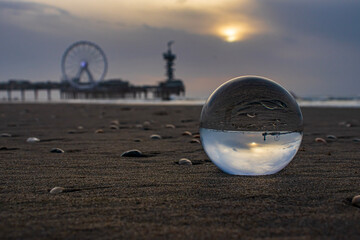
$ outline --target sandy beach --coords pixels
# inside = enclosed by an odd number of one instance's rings
[[[304,124],[304,137],[299,152],[287,167],[275,175],[250,177],[228,175],[222,172],[208,159],[200,143],[192,142],[193,136],[183,135],[184,130],[196,135],[199,131],[200,106],[169,106],[58,104],[0,104],[0,134],[9,133],[0,137],[0,239],[244,239],[267,238],[300,239],[360,239],[360,208],[351,205],[352,197],[360,194],[360,108],[303,108]],[[121,157],[122,152],[136,148],[143,153],[143,157]],[[194,163],[190,166],[178,165],[179,158],[188,158]],[[57,194],[49,194],[50,189],[57,187],[64,187],[64,192]],[[31,143],[26,141],[30,137],[37,137],[41,142]],[[65,153],[51,153],[52,148],[61,148]],[[150,139],[151,134],[159,134],[162,139]],[[316,142],[314,138],[324,138],[328,143]],[[334,135],[338,139],[328,139],[326,135]]]

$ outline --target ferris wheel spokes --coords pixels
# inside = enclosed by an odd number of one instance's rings
[[[68,81],[74,87],[81,89],[87,89],[95,87],[99,82],[103,80],[106,74],[107,70],[107,62],[106,57],[103,51],[96,44],[86,41],[81,41],[73,44],[66,50],[63,56],[62,61],[62,70],[64,79]],[[87,80],[83,75],[87,76]]]

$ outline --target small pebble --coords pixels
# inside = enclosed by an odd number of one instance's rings
[[[83,126],[79,126],[78,125],[77,129],[81,130],[85,128]]]
[[[200,134],[196,134],[192,136],[194,137],[192,138],[200,138]]]
[[[356,195],[358,196],[354,196],[352,199],[352,204],[358,207],[360,207],[360,195]]]
[[[150,136],[150,139],[162,139],[162,137],[161,136],[157,134],[154,134]]]
[[[176,128],[175,125],[171,124],[167,124],[166,123],[165,128],[170,128],[175,129]]]
[[[329,139],[335,140],[338,138],[336,136],[332,135],[327,135],[326,137]]]
[[[136,149],[132,149],[134,150],[130,150],[125,152],[121,154],[121,157],[140,157],[144,156],[141,151],[140,151]]]
[[[97,129],[95,132],[96,134],[103,133],[104,133],[103,129]]]
[[[57,194],[63,192],[65,189],[62,187],[55,187],[50,190],[50,194]]]
[[[315,142],[321,142],[326,144],[327,142],[325,139],[321,138],[315,138]]]
[[[118,125],[110,125],[110,129],[118,130],[119,129]]]
[[[141,142],[143,140],[139,139],[134,139],[134,142]]]
[[[360,138],[354,138],[353,141],[356,142],[360,142]]]
[[[185,158],[181,158],[178,163],[180,165],[192,165],[192,163],[189,159]]]
[[[35,137],[30,137],[25,141],[32,143],[38,142],[41,140]]]
[[[199,140],[194,138],[194,139],[191,140],[190,143],[200,143],[200,141]]]
[[[188,131],[185,131],[181,134],[184,136],[192,136],[192,133]]]
[[[118,120],[115,120],[111,121],[110,125],[119,125],[119,121]]]
[[[348,123],[344,126],[349,127],[353,126],[349,123]]]
[[[143,129],[146,130],[150,130],[150,125],[152,124],[148,121],[146,121],[141,125],[143,125]]]
[[[1,136],[2,137],[12,137],[12,135],[8,133],[1,133],[0,137]]]
[[[52,148],[50,152],[53,153],[64,153],[64,150],[63,150],[59,148],[53,148],[53,150]]]

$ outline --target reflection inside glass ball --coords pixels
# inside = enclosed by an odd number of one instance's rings
[[[252,76],[245,76],[230,80],[222,85],[212,93],[202,109],[200,125],[200,132],[202,144],[206,153],[215,165],[225,172],[230,174],[239,175],[264,175],[276,173],[282,169],[292,160],[300,146],[302,138],[303,121],[300,109],[294,98],[283,87],[271,80],[262,77]]]

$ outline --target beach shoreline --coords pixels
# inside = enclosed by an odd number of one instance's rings
[[[360,235],[360,208],[351,205],[351,197],[359,195],[360,163],[360,108],[343,108],[303,107],[304,125],[304,137],[299,151],[293,160],[285,169],[274,175],[250,177],[228,175],[222,172],[209,160],[200,144],[191,140],[199,131],[200,106],[166,105],[58,104],[12,104],[0,103],[0,134],[9,133],[10,137],[0,137],[0,239],[127,239],[131,238],[146,239],[220,239],[287,238],[300,239],[316,238],[355,239]],[[120,155],[130,149],[137,149],[144,153],[142,157],[127,158]],[[179,158],[188,158],[194,163],[190,166],[178,165]],[[58,194],[49,194],[50,189],[58,186],[67,190]],[[37,137],[41,141],[34,143],[25,142],[30,137]],[[65,153],[51,153],[52,148],[64,149]],[[328,143],[316,142],[315,138],[324,138]],[[153,134],[161,135],[161,139],[150,139]],[[191,132],[194,136],[182,135],[185,131]],[[332,134],[336,139],[326,138]]]

